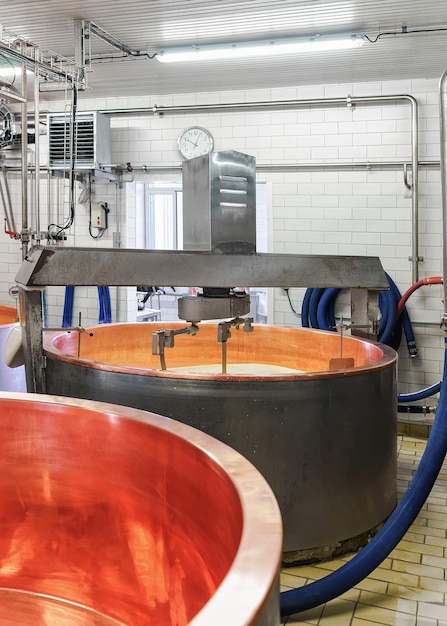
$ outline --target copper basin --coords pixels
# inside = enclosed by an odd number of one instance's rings
[[[26,389],[25,370],[23,365],[12,368],[8,366],[5,356],[5,349],[8,338],[15,326],[18,326],[18,317],[16,307],[5,304],[0,304],[0,391],[24,392]]]
[[[17,314],[16,307],[10,306],[11,305],[0,304],[0,325],[12,324],[18,322],[18,318]]]
[[[110,324],[91,327],[92,336],[86,333],[45,333],[44,346],[46,353],[66,362],[88,362],[88,367],[154,376],[202,379],[236,378],[240,380],[266,377],[270,379],[318,377],[339,376],[340,372],[330,372],[330,362],[340,357],[340,336],[336,333],[289,327],[262,325],[256,326],[254,333],[246,333],[241,330],[232,330],[231,338],[227,342],[227,376],[212,367],[222,365],[222,344],[217,342],[217,324],[200,324],[200,330],[195,336],[183,335],[176,337],[173,349],[165,349],[167,370],[161,371],[160,358],[152,354],[152,335],[155,331],[167,328],[178,329],[187,325],[179,323],[167,322],[162,323]],[[392,351],[385,346],[350,336],[343,337],[342,357],[353,359],[350,373],[366,371],[388,365]],[[257,368],[261,363],[272,367],[270,371]],[[236,368],[242,364],[252,367],[242,372]],[[199,371],[196,366],[209,366],[209,371]]]
[[[86,626],[118,625],[135,626],[235,626],[279,623],[277,582],[282,542],[281,520],[276,500],[264,479],[247,460],[229,447],[194,428],[148,412],[110,404],[50,396],[0,392],[0,624]]]

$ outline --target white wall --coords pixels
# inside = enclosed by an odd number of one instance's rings
[[[164,115],[155,117],[149,113],[117,115],[111,117],[112,162],[139,165],[179,165],[177,138],[183,128],[197,123],[208,128],[214,136],[216,150],[232,149],[255,155],[258,165],[312,162],[411,160],[410,136],[411,130],[410,107],[407,103],[379,105],[319,106],[293,109]],[[361,255],[379,256],[385,269],[403,292],[412,284],[411,255],[411,199],[404,185],[402,171],[376,168],[360,170],[302,171],[258,171],[258,179],[269,183],[272,200],[268,228],[270,234],[269,251],[279,253]],[[84,110],[178,105],[189,104],[324,98],[370,95],[407,94],[414,96],[419,104],[419,160],[439,160],[438,80],[417,80],[395,83],[353,84],[191,95],[81,100],[79,108]],[[399,389],[403,391],[419,389],[440,379],[443,359],[442,334],[439,325],[443,307],[441,286],[421,288],[408,302],[420,355],[410,361],[402,347],[399,368]],[[134,246],[136,233],[134,184],[125,181],[123,189],[102,180],[96,183],[95,200],[107,200],[111,209],[109,230],[100,241],[91,240],[87,231],[85,207],[78,206],[75,227],[71,229],[67,245],[112,246],[112,232],[120,232],[123,247]],[[419,278],[440,275],[442,268],[442,233],[439,167],[420,170],[420,241],[419,254],[424,258],[419,267]],[[20,244],[1,237],[0,301],[8,301],[7,291],[20,264]],[[89,324],[98,320],[95,288],[79,288],[80,299],[74,306],[83,308],[83,320]],[[272,322],[278,324],[299,324],[280,289],[275,291]],[[60,324],[62,293],[60,289],[56,295],[49,294],[49,324]],[[134,180],[182,180],[180,171],[158,173],[137,171]],[[127,289],[119,297],[119,320],[133,313],[133,301],[127,303]],[[304,289],[291,289],[294,307],[299,311]],[[21,204],[17,189],[14,196],[17,207]],[[61,104],[51,103],[52,110],[61,110]],[[132,176],[126,173],[125,180],[130,181]]]

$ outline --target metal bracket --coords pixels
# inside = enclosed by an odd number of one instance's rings
[[[160,356],[160,364],[162,370],[166,370],[165,348],[174,348],[174,338],[176,335],[189,334],[193,336],[199,331],[199,327],[195,324],[191,324],[190,326],[176,330],[170,329],[165,329],[154,332],[152,336],[152,354],[156,356]]]
[[[227,352],[226,345],[227,341],[231,336],[231,328],[234,327],[238,330],[241,325],[243,325],[243,332],[253,332],[253,318],[245,318],[237,317],[232,320],[219,322],[218,327],[218,342],[222,344],[222,372],[223,374],[227,373]]]

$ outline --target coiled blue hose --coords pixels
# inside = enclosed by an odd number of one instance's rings
[[[410,486],[382,528],[365,548],[339,569],[322,579],[299,588],[280,593],[281,616],[292,615],[325,603],[337,597],[353,587],[370,574],[390,553],[403,537],[417,516],[432,488],[442,466],[447,450],[447,357],[445,351],[443,379],[440,399],[433,426],[423,455]],[[446,339],[444,341],[446,349]]]
[[[381,312],[381,318],[379,326],[378,341],[398,350],[403,331],[405,335],[409,354],[412,358],[418,354],[413,330],[407,309],[404,307],[400,316],[398,314],[398,306],[401,296],[398,288],[390,276],[386,274],[390,289],[379,291],[379,305]],[[336,331],[335,311],[335,302],[340,290],[336,288],[310,288],[305,291],[301,311],[302,327]]]

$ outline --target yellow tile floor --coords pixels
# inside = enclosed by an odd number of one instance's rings
[[[429,497],[415,521],[399,544],[384,562],[356,587],[326,604],[284,619],[280,624],[304,624],[316,626],[375,626],[379,625],[394,626],[447,626],[447,464],[446,460]],[[425,448],[426,440],[403,436],[398,436],[398,468],[397,475],[398,497],[402,495],[407,488]],[[297,587],[319,579],[339,567],[354,555],[350,555],[330,562],[286,568],[281,571],[281,591]]]

